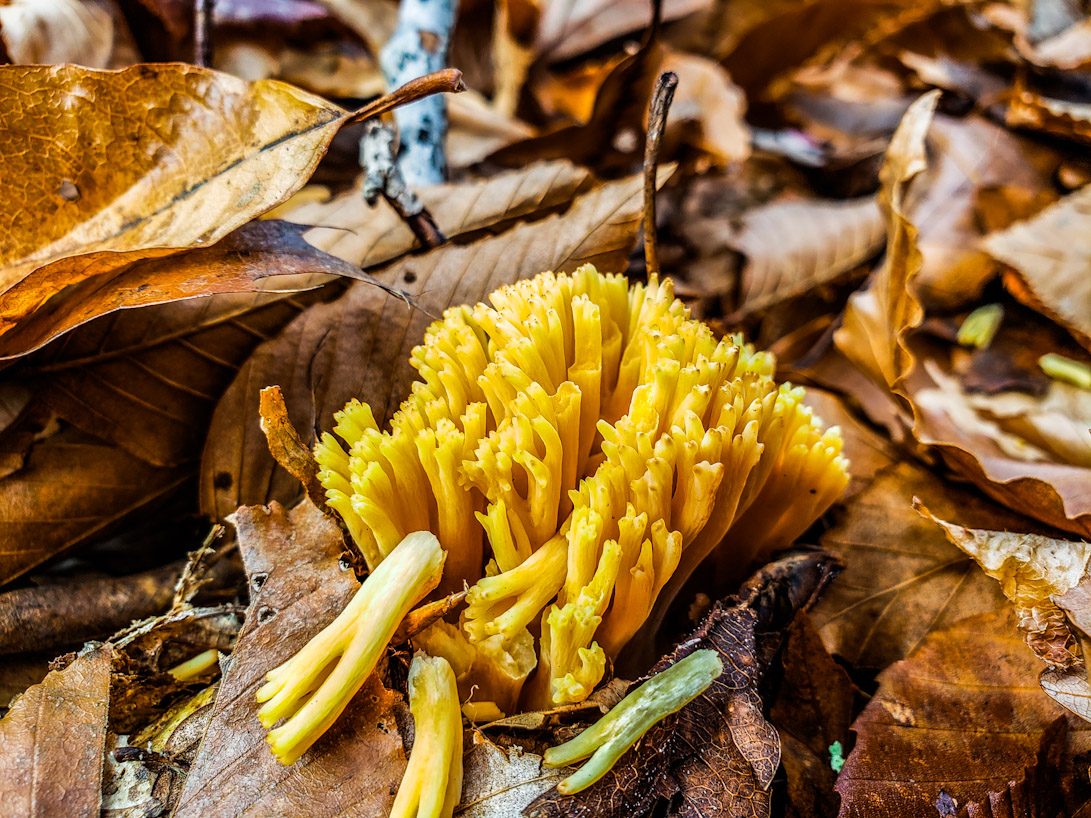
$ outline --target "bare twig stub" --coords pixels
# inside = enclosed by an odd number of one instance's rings
[[[678,76],[672,72],[664,72],[658,79],[650,108],[643,166],[644,182],[644,240],[646,267],[649,274],[660,272],[656,227],[656,206],[655,202],[659,147],[668,113],[678,82]]]
[[[214,7],[215,0],[194,0],[194,63],[199,66],[208,67],[212,64],[213,45],[212,34]]]
[[[449,41],[457,10],[457,0],[401,0],[397,27],[380,54],[380,62],[388,88],[398,87],[407,81],[445,67]],[[435,96],[401,108],[394,114],[399,133],[398,164],[408,186],[415,187],[442,183],[446,178],[447,167],[445,145],[448,124],[446,102],[441,96]]]
[[[461,71],[451,68],[436,71],[423,76],[417,76],[405,82],[394,90],[353,112],[344,121],[344,125],[360,122],[382,115],[401,106],[405,106],[431,96],[446,93],[454,93],[466,90]]]
[[[374,206],[381,195],[408,226],[423,246],[430,249],[441,245],[447,241],[421,200],[405,182],[396,162],[395,147],[396,138],[393,129],[374,118],[365,123],[365,131],[360,142],[360,165],[364,170],[363,195],[368,204]]]
[[[261,427],[266,437],[270,452],[278,464],[300,481],[308,496],[318,509],[326,511],[325,492],[318,478],[318,466],[310,450],[304,443],[290,420],[280,386],[269,386],[260,391],[260,405]]]

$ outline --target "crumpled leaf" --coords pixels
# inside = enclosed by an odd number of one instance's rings
[[[307,448],[289,419],[282,392],[279,385],[263,388],[259,394],[260,426],[266,437],[270,453],[281,467],[299,481],[308,497],[317,508],[326,512],[324,489],[318,479],[318,464],[311,450]]]
[[[63,815],[98,815],[101,799],[101,787],[110,687],[110,671],[113,654],[109,645],[102,645],[86,651],[64,669],[51,672],[42,683],[29,688],[0,722],[0,801],[6,814],[33,818]]]
[[[1064,712],[1037,688],[1026,683],[1037,671],[1037,660],[1021,640],[1009,610],[967,618],[949,628],[931,634],[910,657],[891,666],[879,676],[879,691],[852,725],[858,739],[835,785],[843,801],[839,818],[870,818],[877,814],[934,816],[943,792],[950,803],[962,805],[972,801],[987,801],[991,793],[1006,790],[1010,781],[1020,781],[1026,767],[1034,764],[1044,733]],[[1091,749],[1091,726],[1072,718],[1066,749],[1066,768],[1071,766],[1073,755]],[[1066,771],[1066,778],[1071,781],[1076,771]]]
[[[1019,285],[1011,288],[1012,293],[1028,306],[1041,312],[1065,327],[1087,348],[1091,350],[1091,282],[1086,274],[1091,258],[1091,243],[1086,226],[1091,216],[1091,185],[1064,198],[1032,218],[990,235],[984,240],[983,247],[991,255],[1011,267]]]
[[[921,306],[909,289],[909,283],[922,267],[922,256],[916,245],[917,230],[905,213],[906,188],[910,180],[926,168],[925,136],[939,97],[939,91],[930,91],[910,106],[889,145],[881,174],[882,187],[880,199],[887,225],[887,243],[885,259],[866,290],[853,293],[846,307],[842,327],[834,333],[834,341],[838,348],[862,370],[876,380],[893,388],[904,378],[912,364],[912,358],[905,344],[904,335],[910,329],[920,324],[923,317]]]
[[[543,768],[541,755],[517,746],[502,747],[476,730],[469,734],[469,747],[465,752],[463,767],[463,789],[459,815],[468,818],[522,818],[522,811],[530,799],[547,790],[566,776],[564,769]]]
[[[556,62],[577,56],[622,35],[646,28],[652,19],[652,5],[634,0],[556,0],[544,4],[536,36],[536,49],[539,56],[551,62]],[[709,6],[708,0],[665,0],[662,5],[661,18],[665,23]]]
[[[533,163],[523,168],[502,172],[484,179],[426,187],[418,192],[441,232],[449,238],[495,227],[498,223],[522,218],[566,204],[591,185],[590,172],[565,160]],[[362,198],[362,176],[351,189],[327,202],[305,204],[284,214],[292,221],[315,226],[305,235],[308,242],[359,267],[369,268],[400,256],[417,246],[417,241],[401,217],[383,200],[372,209]]]
[[[1091,144],[1091,105],[1047,97],[1018,86],[1010,96],[1005,121],[1008,126],[1028,128],[1068,139],[1084,145]]]
[[[0,654],[50,649],[108,635],[132,622],[162,611],[170,606],[174,586],[181,573],[181,565],[173,564],[129,576],[98,578],[18,588],[0,594]]]
[[[747,260],[741,272],[737,309],[745,313],[759,311],[786,299],[803,294],[854,269],[879,251],[886,237],[881,210],[871,196],[848,201],[788,199],[757,207],[743,214],[741,231],[727,243],[747,256]]]
[[[311,246],[301,236],[307,227],[278,220],[266,220],[247,223],[211,247],[191,249],[167,256],[137,260],[111,273],[84,280],[68,288],[48,304],[21,321],[10,331],[0,335],[0,361],[29,353],[70,330],[116,310],[140,308],[164,303],[226,293],[276,291],[296,292],[315,288],[338,276],[361,279],[364,275],[357,267]],[[18,284],[8,294],[23,290]]]
[[[810,613],[829,650],[858,667],[882,668],[911,654],[931,632],[950,626],[968,616],[1008,606],[999,588],[970,559],[912,509],[912,497],[917,496],[940,513],[1014,528],[1025,520],[910,463],[901,463],[877,476],[868,488],[846,501],[835,525],[819,540],[823,546],[842,556],[847,567]]]
[[[383,274],[384,281],[414,294],[421,309],[410,310],[402,301],[369,287],[352,286],[339,300],[308,309],[275,338],[257,348],[216,407],[202,465],[201,502],[204,511],[220,520],[243,503],[266,503],[270,498],[288,502],[299,494],[299,483],[275,466],[258,423],[258,390],[271,384],[281,385],[292,424],[298,430],[329,429],[335,413],[351,398],[365,394],[381,424],[406,396],[416,373],[409,365],[409,351],[419,342],[430,322],[451,304],[478,302],[499,286],[549,270],[571,271],[588,262],[605,271],[621,269],[636,237],[642,214],[641,178],[631,177],[598,187],[577,199],[567,211],[464,246],[449,244],[419,256],[404,258]],[[658,174],[661,182],[669,175],[664,169]]]
[[[827,652],[821,637],[809,616],[803,613],[792,625],[782,657],[784,676],[769,717],[780,735],[783,765],[788,781],[789,802],[796,818],[815,818],[835,814],[838,805],[833,790],[836,774],[830,764],[830,748],[836,741],[847,747],[857,691],[848,674]]]
[[[373,676],[333,726],[294,766],[282,767],[269,750],[254,694],[268,672],[294,653],[338,614],[360,585],[352,572],[338,562],[345,547],[338,527],[308,501],[287,512],[276,502],[267,507],[240,507],[234,519],[251,591],[250,609],[219,691],[213,712],[174,815],[180,818],[221,814],[340,816],[387,815],[406,764],[402,741],[393,715],[399,699]]]
[[[114,26],[110,14],[102,7],[79,0],[12,0],[0,6],[0,38],[13,64],[42,64],[71,63],[93,68],[108,68],[114,41]]]
[[[1091,556],[1091,544],[1014,531],[970,528],[937,517],[922,503],[918,501],[914,505],[921,515],[942,528],[948,540],[971,556],[989,576],[1000,582],[1005,595],[1014,605],[1019,625],[1033,651],[1050,665],[1067,669],[1078,663],[1081,657],[1073,650],[1076,641],[1067,626],[1065,614],[1053,599],[1075,588],[1086,575]]]
[[[35,446],[22,469],[0,480],[0,584],[5,583],[51,558],[95,537],[126,515],[167,495],[192,474],[192,469],[183,467],[161,468],[148,465],[116,446],[67,429]]]
[[[837,571],[837,563],[825,551],[791,555],[765,567],[745,584],[738,595],[716,603],[695,632],[648,672],[654,674],[698,649],[713,649],[721,655],[725,671],[693,702],[655,725],[601,780],[574,796],[562,796],[554,788],[535,799],[523,812],[529,818],[630,818],[646,814],[658,800],[678,798],[675,814],[692,818],[766,816],[769,808],[769,788],[780,761],[780,740],[775,729],[764,719],[758,685],[796,612],[807,608]]]

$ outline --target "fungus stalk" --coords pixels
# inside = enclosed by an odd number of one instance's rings
[[[454,671],[446,660],[417,652],[409,670],[408,687],[410,707],[415,727],[415,738],[407,766],[389,818],[450,818],[461,797],[463,756],[462,719]]]
[[[607,714],[592,726],[564,744],[545,750],[544,766],[555,767],[567,766],[584,759],[589,759],[580,769],[557,785],[558,792],[567,795],[578,793],[601,779],[627,750],[633,746],[651,727],[669,715],[678,711],[703,693],[723,671],[722,661],[714,650],[697,650],[651,678],[632,691]]]
[[[405,614],[439,584],[446,556],[435,536],[427,532],[414,532],[405,537],[367,578],[343,612],[288,661],[268,673],[255,698],[263,704],[259,711],[259,720],[267,729],[284,717],[288,721],[269,732],[267,739],[274,754],[285,766],[294,763],[337,718],[376,666]]]

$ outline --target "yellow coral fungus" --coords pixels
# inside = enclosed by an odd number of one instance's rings
[[[742,568],[798,537],[840,494],[848,481],[838,430],[824,428],[802,402],[803,390],[773,382],[774,359],[731,336],[719,340],[674,297],[669,279],[640,284],[586,266],[571,274],[546,273],[493,292],[489,304],[452,308],[431,327],[411,358],[420,378],[384,432],[365,403],[352,402],[337,416],[336,435],[325,434],[315,450],[327,496],[374,571],[406,534],[421,528],[435,533],[448,554],[442,586],[471,585],[459,623],[439,622],[414,638],[416,646],[450,661],[461,692],[483,709],[582,701],[601,680],[608,663],[714,550]]]

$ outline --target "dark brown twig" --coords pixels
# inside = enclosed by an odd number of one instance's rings
[[[199,66],[207,67],[211,66],[213,49],[212,30],[215,0],[194,0],[194,63]]]
[[[447,68],[415,79],[348,115],[344,124],[350,124],[367,120],[385,113],[395,108],[437,93],[454,93],[464,91],[466,87],[462,80],[462,73],[459,69]]]
[[[659,148],[669,110],[678,82],[678,76],[672,72],[664,72],[658,79],[650,108],[643,166],[644,243],[646,266],[649,274],[660,273],[656,227],[656,183]]]

